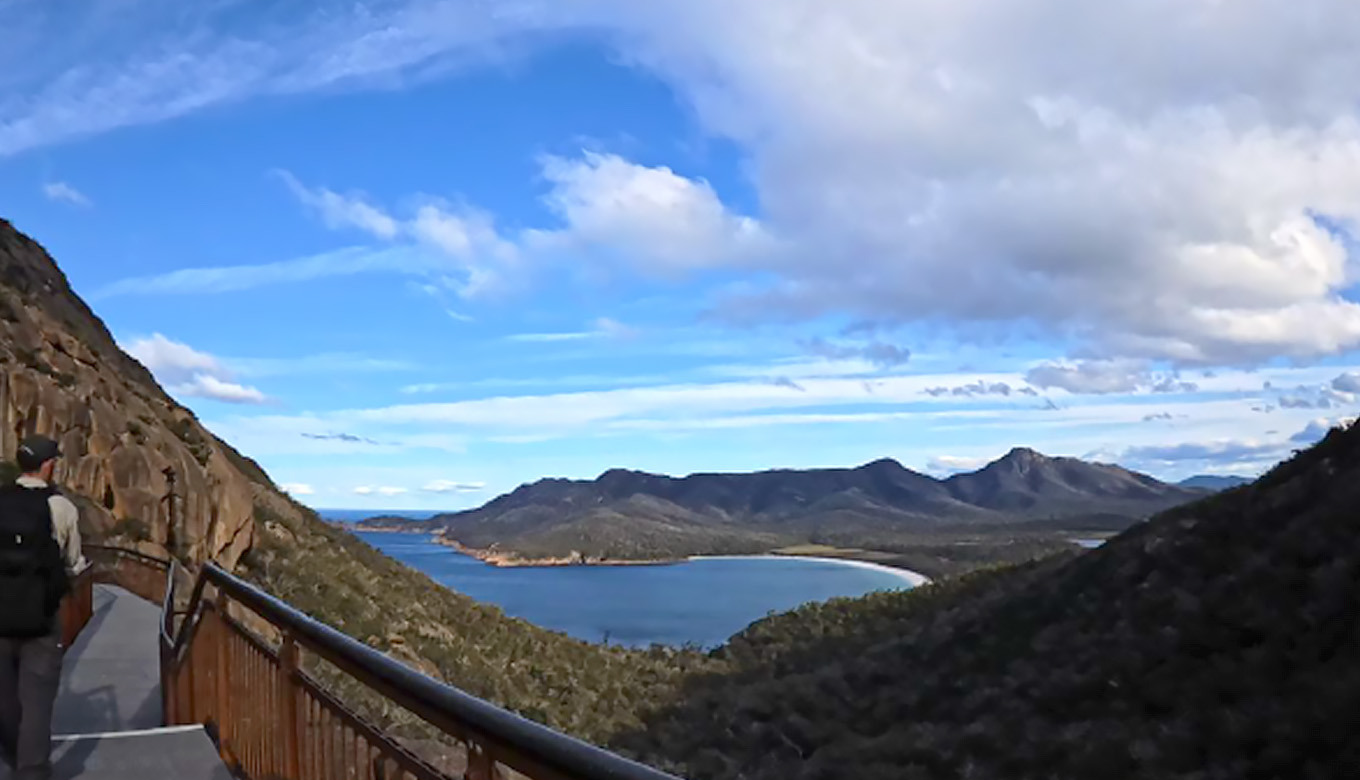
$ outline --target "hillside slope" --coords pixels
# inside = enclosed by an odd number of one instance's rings
[[[755,624],[720,651],[724,670],[688,680],[680,704],[661,705],[649,715],[647,728],[617,738],[618,746],[699,779],[744,778],[1130,778],[1351,777],[1360,765],[1360,618],[1360,427],[1340,430],[1251,485],[1167,512],[1094,550],[899,594],[813,606]]]
[[[1122,519],[1119,529],[1156,511],[1207,495],[1204,491],[1177,487],[1113,466],[1045,456],[1019,448],[980,471],[941,481],[912,471],[887,458],[851,469],[778,470],[744,474],[697,474],[679,478],[614,469],[591,481],[548,479],[523,486],[476,509],[404,525],[430,530],[492,559],[543,559],[574,555],[590,560],[680,557],[685,555],[753,552],[806,543],[859,544],[907,535],[916,536],[1013,528],[1038,519],[1058,523],[1093,516]]]
[[[256,486],[273,487],[259,467],[208,433],[190,411],[170,399],[143,366],[123,352],[95,314],[73,293],[65,276],[41,247],[0,218],[0,448],[8,459],[24,436],[39,433],[58,439],[66,456],[58,462],[57,480],[83,500],[82,521],[86,535],[96,539],[114,534],[152,554],[172,553],[190,562],[214,558],[232,566],[253,542],[253,497]],[[171,520],[166,468],[173,469],[177,482],[174,525]]]
[[[636,726],[641,701],[667,699],[686,669],[710,662],[696,653],[665,650],[644,652],[592,645],[506,616],[500,609],[443,588],[424,575],[379,554],[353,536],[327,524],[279,491],[259,467],[213,436],[162,390],[147,370],[120,350],[105,326],[75,294],[50,256],[36,243],[0,219],[0,413],[4,414],[0,445],[11,458],[19,437],[37,432],[59,439],[66,455],[59,463],[58,483],[82,505],[87,542],[103,540],[192,563],[212,559],[239,572],[312,615],[409,664],[513,710],[584,738],[600,740],[623,727]],[[366,707],[361,691],[342,691],[374,721],[423,732],[389,706]],[[179,475],[174,524],[165,502],[167,465]]]

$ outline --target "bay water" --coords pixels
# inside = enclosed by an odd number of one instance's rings
[[[873,591],[910,588],[914,583],[911,573],[849,562],[774,556],[694,559],[672,564],[604,566],[494,567],[435,542],[424,534],[357,532],[358,536],[380,551],[430,576],[437,582],[480,601],[499,605],[506,613],[584,640],[636,646],[658,645],[715,647],[757,619],[807,603],[842,596],[859,596]]]

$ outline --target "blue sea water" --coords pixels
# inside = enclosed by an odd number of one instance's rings
[[[506,613],[584,640],[638,646],[692,644],[711,649],[770,612],[786,611],[807,602],[912,586],[898,573],[840,563],[796,558],[713,558],[663,565],[628,566],[494,567],[432,541],[425,535],[361,532],[357,535],[384,553],[431,576],[441,584],[479,600],[499,605]]]

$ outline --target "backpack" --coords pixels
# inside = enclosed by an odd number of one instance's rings
[[[0,489],[0,595],[0,637],[27,638],[43,636],[53,631],[55,616],[70,586],[59,546],[54,537],[49,499],[58,492],[52,487],[30,489],[13,483]]]

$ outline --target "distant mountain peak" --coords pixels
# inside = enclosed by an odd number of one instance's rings
[[[1015,447],[1004,456],[990,465],[1003,464],[1011,464],[1024,468],[1048,463],[1053,461],[1054,459],[1028,447]]]
[[[905,467],[897,460],[889,457],[885,457],[867,463],[860,467],[861,470],[869,471],[898,470],[905,470]]]
[[[1176,484],[1181,487],[1203,489],[1217,492],[1252,483],[1252,478],[1233,475],[1197,475],[1180,481]]]
[[[624,468],[615,467],[607,470],[600,475],[597,479],[601,481],[612,479],[626,478],[645,475],[645,472]]]

